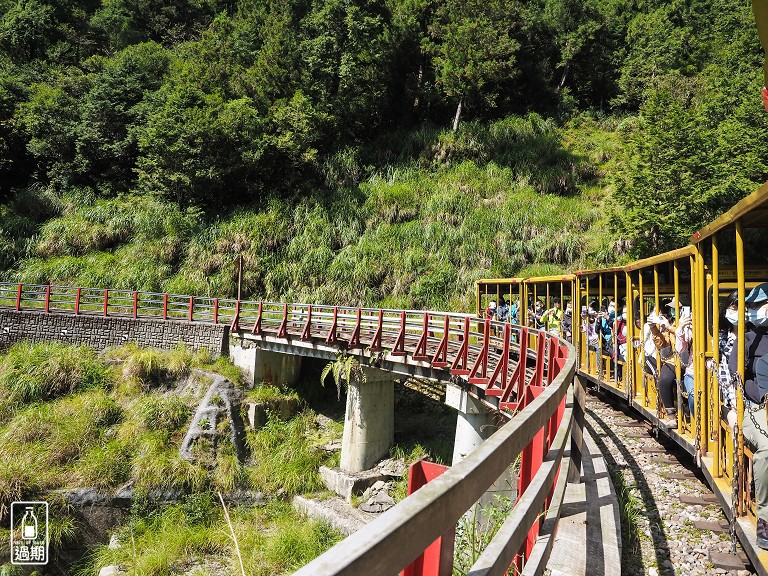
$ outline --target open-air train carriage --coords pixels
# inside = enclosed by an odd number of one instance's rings
[[[717,219],[694,234],[688,246],[616,268],[578,271],[560,276],[485,280],[477,282],[478,314],[482,314],[491,296],[520,299],[520,323],[529,323],[528,306],[539,298],[548,308],[556,295],[563,302],[573,300],[573,341],[579,353],[579,375],[625,401],[696,458],[728,517],[736,519],[734,528],[758,573],[768,575],[768,552],[756,546],[756,508],[752,460],[755,448],[744,437],[744,396],[736,393],[735,428],[728,421],[728,411],[724,409],[725,386],[718,375],[721,356],[719,337],[726,299],[735,292],[738,309],[735,316],[744,320],[748,307],[745,300],[753,289],[768,281],[768,182]],[[745,331],[753,327],[744,321],[737,323],[734,367],[736,383],[745,379],[745,359],[755,352],[745,349]],[[603,313],[612,329],[611,339],[595,340],[586,323]],[[651,324],[660,332],[669,331],[670,349],[653,349]],[[681,346],[671,337],[685,317],[690,316],[690,332]],[[626,339],[617,337],[626,306]],[[688,366],[693,382],[686,391],[685,372]],[[616,305],[612,315],[607,308],[611,301]],[[762,301],[749,303],[749,307],[763,306]],[[672,379],[673,387],[661,386]]]

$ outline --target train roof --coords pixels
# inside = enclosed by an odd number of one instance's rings
[[[546,276],[541,276],[529,277],[525,278],[525,282],[553,282],[570,281],[574,280],[575,276],[574,274],[567,273],[565,274]]]
[[[506,278],[484,279],[475,280],[477,285],[486,284],[520,284],[526,279],[522,277],[515,277],[513,278]]]
[[[737,203],[729,210],[706,226],[695,232],[691,238],[691,243],[695,244],[711,236],[721,230],[731,225],[741,218],[744,227],[762,227],[768,225],[768,181],[755,191]]]
[[[589,275],[594,274],[600,274],[614,272],[624,272],[626,267],[620,266],[617,267],[613,267],[597,269],[590,269],[578,270],[573,273],[577,276]]]
[[[637,270],[658,264],[660,264],[676,260],[689,256],[695,252],[695,247],[691,245],[687,245],[687,246],[661,254],[633,262],[623,268],[628,271]]]

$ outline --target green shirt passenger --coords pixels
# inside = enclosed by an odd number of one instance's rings
[[[545,327],[546,331],[558,337],[561,335],[561,326],[564,315],[563,311],[560,307],[560,302],[558,298],[553,298],[553,307],[548,310],[542,315],[541,320]]]

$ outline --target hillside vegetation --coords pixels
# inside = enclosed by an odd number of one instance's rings
[[[694,231],[768,178],[768,117],[759,105],[762,57],[749,5],[737,1],[576,0],[180,0],[170,3],[111,1],[0,0],[0,265],[7,279],[226,296],[235,293],[235,257],[245,257],[245,297],[391,306],[467,308],[472,282],[482,276],[525,275],[616,263],[683,245]]]
[[[230,496],[241,491],[260,492],[256,500],[236,501],[231,506],[233,528],[240,537],[240,551],[249,574],[286,574],[294,571],[338,541],[342,536],[325,524],[307,520],[291,509],[289,501],[292,495],[323,489],[318,470],[321,465],[338,465],[338,454],[328,454],[321,446],[341,436],[341,424],[331,421],[320,427],[316,413],[307,407],[287,422],[272,414],[263,428],[246,430],[247,458],[240,462],[230,442],[195,445],[191,462],[180,455],[179,447],[199,401],[209,384],[210,372],[220,373],[243,387],[241,371],[222,358],[214,362],[203,353],[194,353],[183,347],[167,352],[130,345],[111,349],[99,355],[87,348],[53,343],[19,343],[0,354],[0,518],[4,523],[0,535],[7,544],[10,503],[19,500],[43,499],[51,504],[51,564],[63,573],[96,574],[105,565],[117,563],[132,574],[179,574],[199,564],[198,574],[239,574],[238,561],[227,524],[216,496],[218,491]],[[83,534],[93,531],[78,518],[77,509],[59,491],[86,488],[111,496],[119,489],[130,491],[131,507],[127,521],[113,530],[121,548],[100,546],[84,549]],[[78,548],[87,555],[70,571],[67,549]],[[0,561],[1,574],[22,574]]]

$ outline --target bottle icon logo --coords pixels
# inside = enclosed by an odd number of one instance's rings
[[[48,503],[43,501],[28,501],[26,502],[12,502],[10,518],[11,564],[16,565],[43,565],[48,563],[49,535],[49,514]]]
[[[21,522],[22,534],[22,540],[34,540],[37,538],[38,530],[38,521],[35,515],[32,507],[26,507],[24,515]]]

